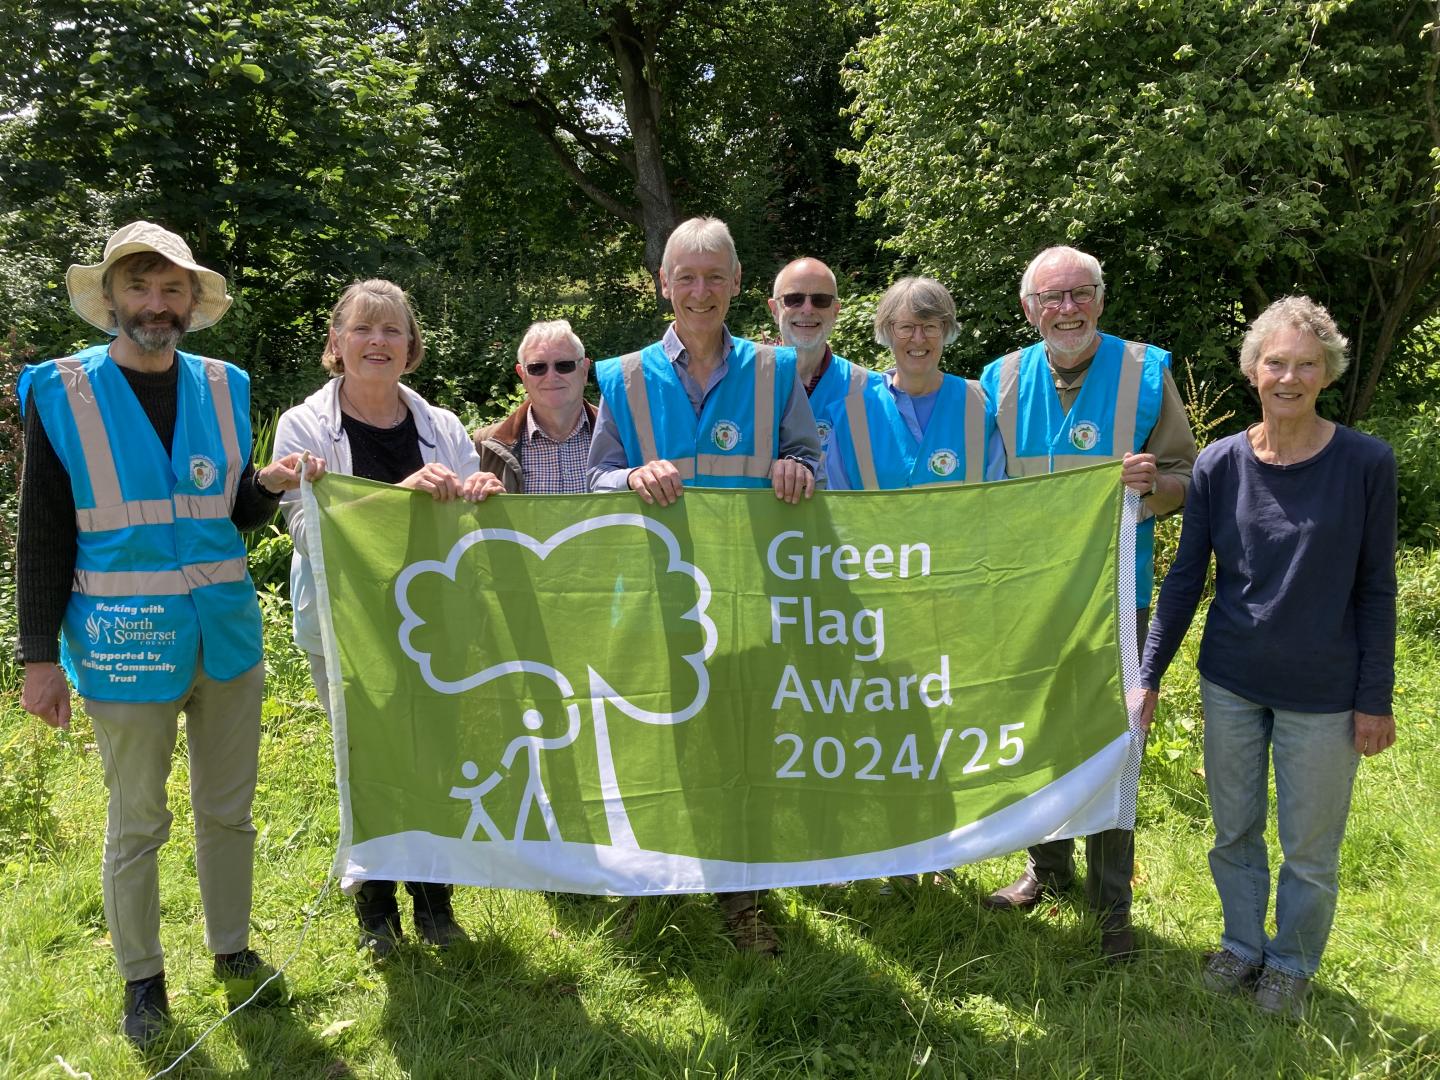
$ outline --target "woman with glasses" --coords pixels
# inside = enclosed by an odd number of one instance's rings
[[[1316,398],[1345,371],[1347,342],[1324,307],[1305,297],[1278,300],[1257,318],[1242,342],[1239,368],[1258,394],[1263,418],[1249,429],[1209,445],[1196,461],[1176,557],[1164,582],[1144,652],[1142,724],[1150,724],[1162,678],[1194,617],[1214,554],[1214,590],[1197,659],[1204,716],[1204,765],[1216,840],[1208,858],[1224,916],[1219,950],[1210,957],[1202,981],[1213,992],[1251,995],[1259,1010],[1299,1017],[1330,932],[1337,901],[1339,856],[1358,762],[1392,746],[1396,734],[1392,706],[1396,605],[1397,462],[1387,444],[1320,417]],[[1282,864],[1277,877],[1274,935],[1265,928],[1271,888],[1266,839],[1268,773],[1273,762]]]
[[[944,373],[939,368],[944,348],[959,335],[954,301],[945,286],[931,277],[906,277],[893,284],[880,299],[874,318],[875,341],[890,348],[894,364],[885,374],[873,374],[832,410],[824,466],[829,490],[881,490],[939,483],[974,483],[1005,478],[1005,451],[979,383]]]
[[[329,472],[358,476],[421,491],[442,502],[460,497],[475,502],[503,489],[495,476],[480,471],[475,447],[455,414],[431,405],[399,380],[418,366],[424,352],[420,329],[404,291],[389,281],[374,279],[349,285],[332,312],[321,362],[332,378],[314,394],[282,415],[276,431],[274,457],[305,451],[325,462]],[[306,549],[309,537],[297,492],[288,492],[281,504],[295,545],[290,578],[295,643],[307,652],[319,699],[329,711],[328,683],[322,651],[315,583]],[[402,934],[394,881],[364,881],[355,897],[362,944],[377,961],[390,955]],[[452,912],[450,884],[406,882],[414,903],[414,926],[425,941],[443,948],[466,938]]]

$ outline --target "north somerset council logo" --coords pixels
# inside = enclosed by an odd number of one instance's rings
[[[217,469],[214,462],[206,456],[197,454],[191,457],[189,465],[190,478],[197,489],[203,490],[211,486],[216,479]]]
[[[958,457],[954,450],[946,449],[940,449],[933,452],[928,459],[928,467],[930,472],[937,476],[948,477],[958,468]]]
[[[711,434],[712,441],[716,447],[723,451],[732,450],[740,441],[740,429],[736,423],[726,420],[721,420],[714,425]]]
[[[1095,423],[1088,421],[1081,421],[1073,425],[1070,432],[1070,441],[1075,448],[1082,451],[1088,451],[1095,447],[1099,441],[1099,429]]]

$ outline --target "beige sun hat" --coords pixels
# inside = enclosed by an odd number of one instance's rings
[[[188,246],[179,236],[153,223],[141,220],[122,227],[108,239],[102,262],[94,265],[73,264],[67,269],[66,282],[72,308],[87,322],[112,335],[119,331],[102,284],[104,275],[120,258],[140,252],[156,252],[182,268],[195,272],[202,282],[202,295],[192,315],[189,330],[194,331],[216,324],[232,303],[224,276],[196,263]]]

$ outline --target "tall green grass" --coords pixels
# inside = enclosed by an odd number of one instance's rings
[[[1297,1025],[1260,1018],[1245,1002],[1208,996],[1196,982],[1203,951],[1214,947],[1221,921],[1204,856],[1209,843],[1193,677],[1182,657],[1167,683],[1162,724],[1178,753],[1151,755],[1143,781],[1135,893],[1140,956],[1112,970],[1096,958],[1096,926],[1075,897],[1015,917],[983,911],[978,899],[1019,870],[1021,855],[960,869],[952,882],[883,895],[874,883],[774,891],[768,901],[785,949],[774,962],[735,953],[713,902],[700,896],[634,901],[472,889],[457,892],[457,910],[475,942],[444,956],[409,942],[396,963],[378,971],[355,951],[352,906],[332,888],[321,897],[337,836],[331,740],[301,656],[290,646],[285,601],[273,595],[263,600],[270,679],[264,713],[253,944],[278,962],[300,946],[288,972],[297,997],[289,1009],[243,1013],[214,1032],[172,1075],[195,1077],[921,1077],[1106,1078],[1399,1077],[1422,1080],[1440,1076],[1440,783],[1440,652],[1433,630],[1405,633],[1399,653],[1398,746],[1363,765],[1344,851],[1339,915],[1308,1020]],[[98,876],[106,792],[83,719],[71,737],[57,737],[8,701],[0,714],[0,889],[0,1076],[61,1077],[66,1065],[97,1077],[143,1077],[167,1065],[190,1039],[225,1013],[203,942],[184,754],[172,775],[173,836],[161,854],[167,972],[178,1027],[172,1044],[142,1059],[117,1032],[121,993],[106,935]],[[1404,564],[1403,582],[1436,568],[1433,556],[1421,567]],[[1424,596],[1405,610],[1423,616]]]

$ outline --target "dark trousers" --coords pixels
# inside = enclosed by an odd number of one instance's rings
[[[1087,870],[1086,895],[1089,906],[1103,917],[1128,918],[1132,901],[1132,880],[1134,869],[1134,832],[1127,829],[1108,830],[1085,837]],[[1074,879],[1074,840],[1065,838],[1028,848],[1030,872],[1040,881],[1058,888],[1067,887]],[[1149,608],[1136,611],[1137,648],[1142,655],[1149,622]]]
[[[397,882],[389,880],[368,880],[362,883],[355,896],[357,914],[363,919],[368,916],[384,916],[398,911],[397,894]],[[427,911],[448,906],[453,889],[453,885],[427,882],[405,882],[406,889],[411,895],[416,911]]]

